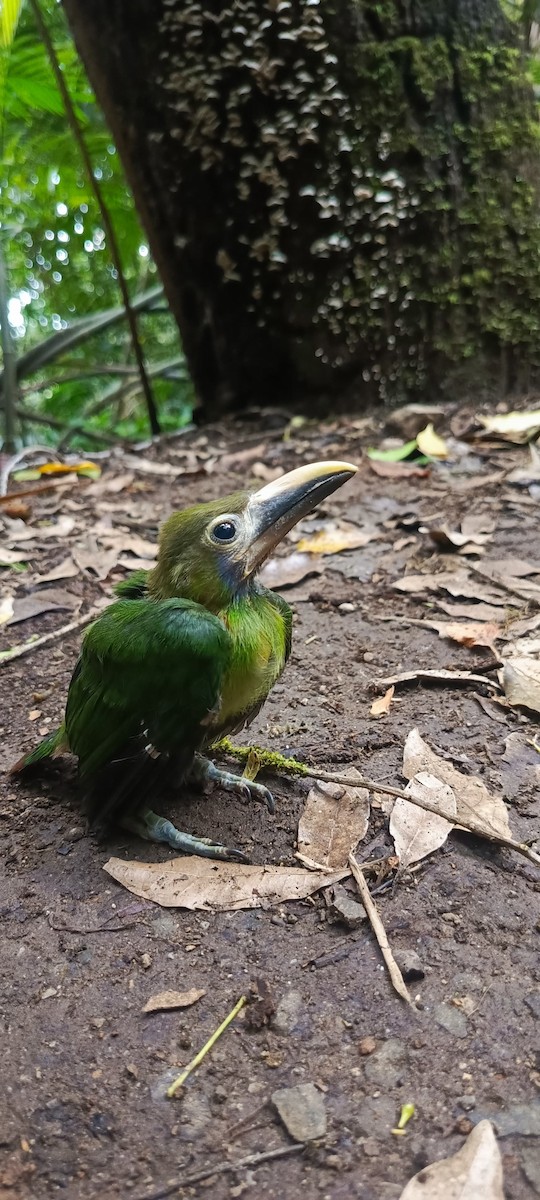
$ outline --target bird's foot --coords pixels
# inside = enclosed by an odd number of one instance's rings
[[[146,840],[164,843],[173,849],[185,853],[221,860],[230,860],[242,863],[250,862],[248,857],[239,850],[216,843],[208,838],[200,838],[177,829],[171,821],[156,814],[151,810],[147,809],[131,817],[125,817],[121,822],[122,826]]]
[[[197,783],[201,783],[207,781],[215,783],[225,790],[235,792],[246,801],[255,800],[264,804],[271,815],[275,813],[275,802],[272,793],[263,785],[257,782],[221,769],[209,760],[196,754],[190,775],[190,779]]]

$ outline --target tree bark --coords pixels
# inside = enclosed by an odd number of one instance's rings
[[[538,357],[540,300],[539,223],[536,183],[531,171],[538,133],[531,89],[526,81],[516,37],[497,0],[426,0],[404,5],[395,0],[93,0],[63,0],[75,39],[114,135],[178,326],[205,416],[258,401],[276,403],[294,396],[348,391],[358,406],[374,397],[398,399],[433,391],[458,367],[470,378],[512,346],[528,362]]]

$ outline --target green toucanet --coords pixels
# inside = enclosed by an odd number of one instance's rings
[[[264,786],[218,769],[200,753],[225,735],[239,730],[256,715],[282,672],[290,652],[292,612],[283,599],[257,582],[257,570],[291,527],[353,475],[357,468],[345,462],[320,462],[291,471],[252,494],[244,491],[173,514],[161,527],[156,568],[136,573],[116,588],[119,596],[87,630],[70,685],[63,725],[12,768],[15,773],[67,750],[76,755],[91,822],[103,826],[115,820],[146,838],[166,843],[175,849],[217,858],[245,858],[240,852],[177,830],[172,823],[151,811],[150,800],[162,784],[211,781],[245,796],[260,799],[273,811],[273,797]]]

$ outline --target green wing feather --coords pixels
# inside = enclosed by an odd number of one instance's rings
[[[219,701],[221,682],[230,656],[230,638],[222,623],[200,605],[180,598],[157,602],[146,599],[118,600],[88,629],[69,691],[65,719],[68,746],[78,757],[82,781],[98,776],[109,764],[132,762],[136,766],[148,744],[186,769],[204,737],[206,720]],[[105,804],[96,795],[94,807],[118,808],[126,801],[134,772],[126,771],[121,795]]]
[[[293,611],[289,605],[280,594],[273,592],[268,592],[272,599],[272,602],[281,614],[284,622],[285,634],[285,664],[290,656],[292,645],[293,615]]]

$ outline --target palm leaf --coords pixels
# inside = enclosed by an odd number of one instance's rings
[[[0,47],[5,48],[9,47],[13,41],[18,23],[23,0],[0,0]]]

